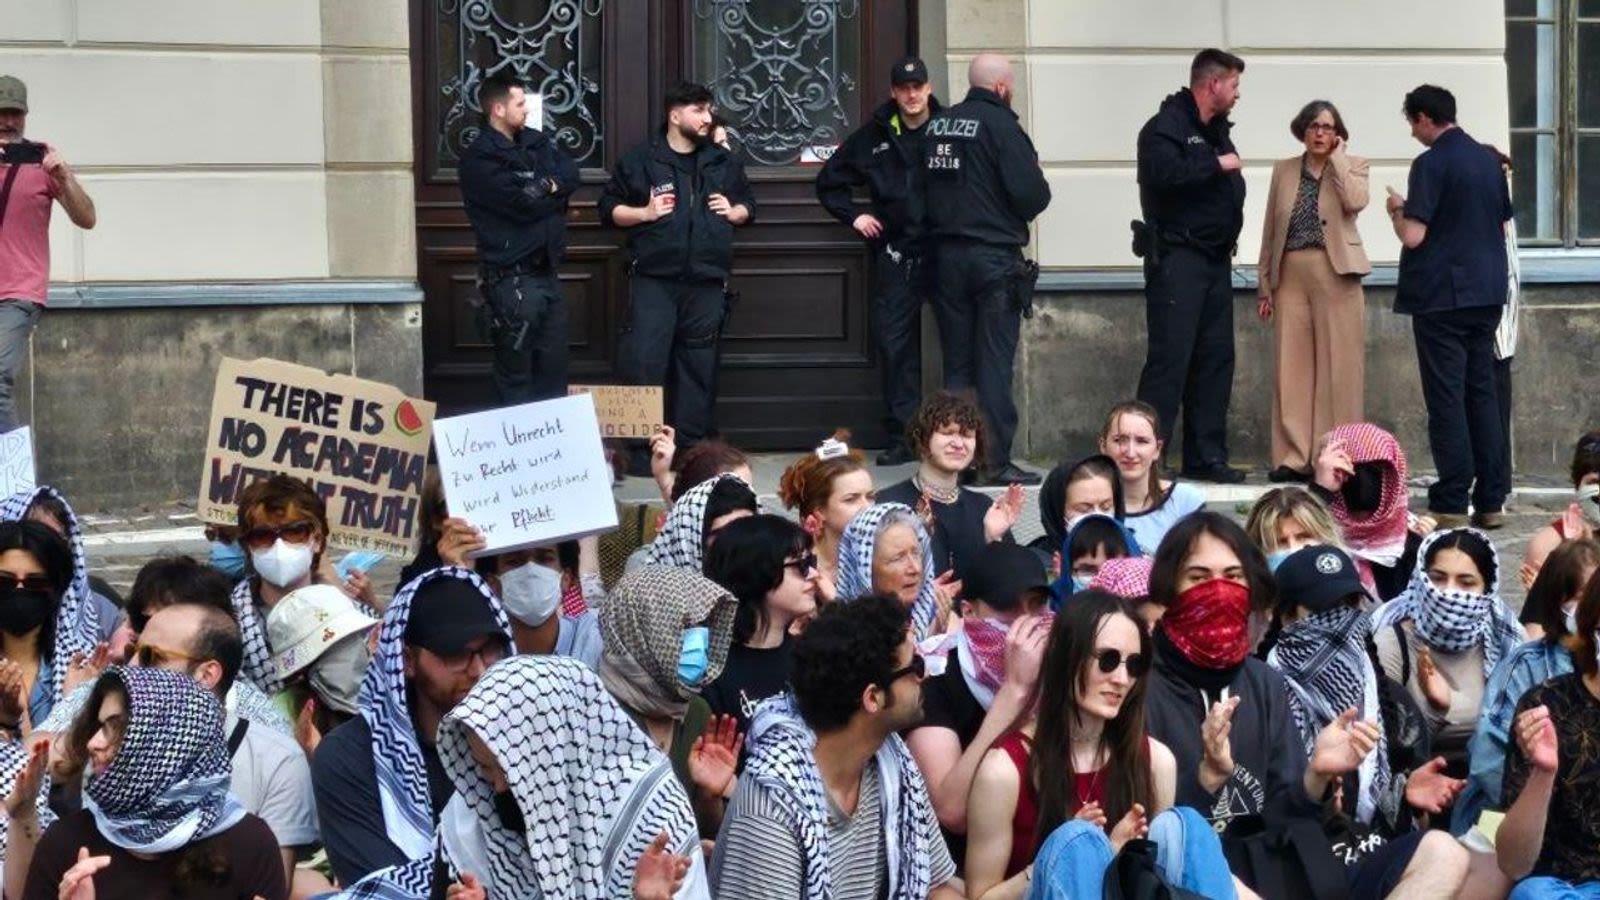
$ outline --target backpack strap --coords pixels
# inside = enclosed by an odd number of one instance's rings
[[[241,745],[248,730],[250,723],[248,719],[240,718],[237,722],[230,735],[227,742],[228,754],[230,758],[236,753]]]

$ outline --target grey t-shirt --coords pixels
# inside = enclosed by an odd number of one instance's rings
[[[1454,766],[1464,766],[1467,760],[1469,743],[1481,714],[1487,679],[1484,673],[1484,653],[1481,645],[1475,645],[1460,654],[1429,650],[1437,667],[1451,688],[1451,703],[1448,710],[1440,711],[1429,703],[1422,688],[1417,663],[1423,643],[1410,620],[1405,620],[1400,627],[1406,638],[1408,653],[1403,654],[1393,627],[1378,629],[1373,636],[1380,665],[1388,676],[1398,682],[1402,679],[1405,656],[1409,656],[1409,676],[1404,683],[1413,700],[1429,721],[1433,730],[1433,753],[1444,756]]]
[[[252,722],[247,729],[238,750],[232,756],[232,775],[230,791],[246,809],[266,822],[281,847],[298,847],[318,843],[319,835],[309,764],[302,749],[294,739]],[[240,720],[230,713],[225,720],[224,734],[231,737]]]
[[[716,842],[710,873],[713,895],[720,900],[763,900],[805,897],[805,859],[791,816],[768,791],[750,778],[740,779]],[[836,900],[877,900],[886,884],[887,869],[878,766],[875,758],[864,768],[855,815],[847,815],[829,799],[828,843],[833,893]],[[954,877],[957,869],[937,828],[931,825],[925,830],[935,838],[929,848],[931,886],[938,886]]]

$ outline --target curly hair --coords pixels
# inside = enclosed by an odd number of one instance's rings
[[[834,732],[846,726],[861,707],[862,693],[875,684],[885,688],[894,669],[899,649],[908,635],[909,612],[895,597],[872,595],[826,606],[795,642],[791,667],[791,685],[801,716],[813,731],[820,733]]]
[[[822,460],[815,452],[807,453],[789,466],[780,477],[778,495],[785,508],[797,510],[801,517],[824,508],[832,494],[834,480],[843,475],[867,470],[866,458],[860,451],[852,449],[845,455]],[[848,442],[850,434],[846,429],[834,432],[833,439],[844,443]]]
[[[932,437],[943,428],[953,424],[975,435],[974,461],[987,460],[988,436],[984,416],[974,402],[965,396],[947,391],[940,391],[925,399],[907,425],[906,436],[908,444],[922,457],[926,454]]]

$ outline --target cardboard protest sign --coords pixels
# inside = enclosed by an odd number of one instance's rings
[[[592,396],[601,433],[603,438],[637,438],[650,439],[664,423],[664,388],[656,386],[574,385],[568,388],[569,395],[588,394]]]
[[[585,394],[441,419],[434,422],[434,440],[440,475],[451,516],[465,518],[484,533],[488,544],[478,555],[489,555],[612,530],[618,525],[611,489],[613,473],[605,458],[593,400]]]
[[[36,487],[36,476],[32,442],[31,427],[22,426],[0,436],[0,499],[24,491],[33,491]]]
[[[271,359],[247,361],[224,358],[217,375],[198,510],[200,518],[209,524],[236,525],[238,498],[250,484],[282,472],[309,482],[327,505],[331,546],[408,557],[416,553],[418,516],[435,404],[409,396],[389,385]]]

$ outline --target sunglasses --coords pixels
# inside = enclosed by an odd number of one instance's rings
[[[885,686],[890,685],[907,675],[914,676],[918,681],[924,680],[926,673],[926,664],[924,658],[919,654],[914,654],[910,664],[891,672],[885,682]]]
[[[171,661],[176,661],[185,663],[202,661],[195,657],[179,652],[141,643],[134,648],[133,657],[139,666],[149,668],[158,668]]]
[[[24,591],[50,594],[54,592],[54,586],[49,577],[43,574],[31,574],[23,576],[0,572],[0,592]]]
[[[1125,667],[1129,676],[1134,679],[1141,678],[1148,672],[1150,665],[1149,659],[1143,654],[1134,653],[1124,657],[1118,649],[1106,649],[1094,654],[1099,672],[1106,674],[1110,674],[1120,667]]]
[[[818,569],[818,557],[816,553],[811,552],[791,561],[786,561],[783,568],[790,569],[795,569],[797,573],[803,576],[810,572]]]
[[[297,521],[278,526],[259,526],[250,528],[241,534],[241,542],[250,549],[265,549],[271,546],[280,538],[291,544],[302,544],[308,542],[315,530],[315,524],[309,521]]]

